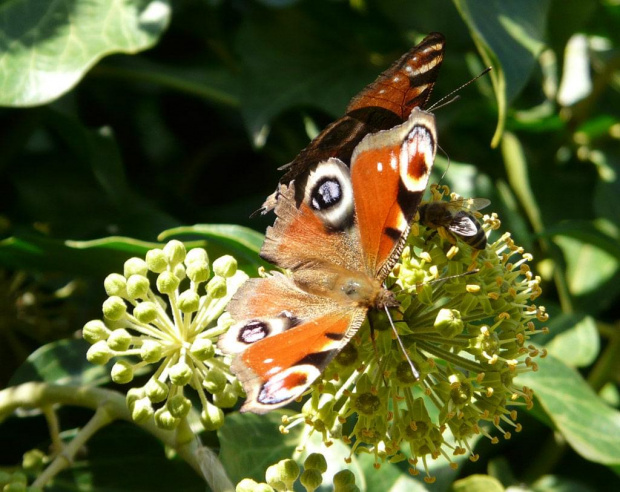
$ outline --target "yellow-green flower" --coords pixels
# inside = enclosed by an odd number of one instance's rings
[[[110,274],[103,283],[109,297],[103,304],[103,320],[92,320],[83,327],[83,337],[92,344],[87,354],[88,361],[97,364],[104,364],[113,359],[117,360],[111,370],[111,377],[116,383],[125,384],[133,381],[135,372],[149,365],[157,366],[154,373],[144,386],[130,389],[126,397],[134,419],[141,422],[154,416],[157,426],[167,429],[176,428],[192,407],[186,395],[187,386],[197,392],[202,405],[201,419],[206,430],[215,430],[223,424],[224,415],[221,407],[233,407],[242,391],[230,373],[228,365],[216,347],[217,339],[230,325],[232,321],[227,314],[222,314],[228,302],[237,289],[247,278],[246,274],[237,270],[236,260],[229,256],[218,258],[211,265],[204,249],[198,248],[187,251],[181,242],[172,240],[162,249],[149,250],[145,259],[131,258],[125,264],[123,274]],[[157,294],[151,287],[151,280],[156,286]]]
[[[385,313],[370,313],[370,331],[367,323],[324,372],[299,415],[284,419],[283,431],[300,424],[306,425],[306,433],[319,432],[326,443],[338,438],[351,445],[351,453],[364,452],[374,454],[376,468],[384,462],[409,461],[411,474],[418,475],[418,465],[427,470],[426,482],[435,481],[428,473],[428,461],[442,456],[452,464],[451,457],[467,453],[475,460],[470,443],[474,435],[491,436],[487,428],[493,426],[507,439],[520,429],[515,408],[532,405],[532,391],[513,382],[520,372],[536,370],[534,357],[545,354],[527,342],[531,336],[545,330],[536,328],[536,322],[547,321],[546,311],[531,302],[541,294],[540,278],[533,275],[526,262],[532,259],[505,234],[481,251],[420,226],[415,227],[399,262],[388,279],[388,287],[395,292],[401,306],[392,312],[393,321],[405,351],[400,347]],[[500,226],[497,215],[484,216],[483,228],[486,234]],[[450,190],[433,188],[433,200],[444,200]],[[447,429],[454,436],[455,446],[448,445],[446,438]],[[345,434],[342,428],[354,428]]]

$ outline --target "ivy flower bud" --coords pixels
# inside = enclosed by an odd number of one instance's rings
[[[138,423],[142,423],[145,422],[153,416],[154,412],[151,402],[149,398],[145,397],[137,400],[133,402],[130,406],[131,416],[132,414],[132,419]]]
[[[324,455],[319,453],[313,453],[308,456],[304,462],[304,469],[315,469],[324,474],[327,470],[327,463]]]
[[[164,271],[158,276],[157,281],[157,288],[161,294],[172,294],[176,290],[180,283],[180,279],[173,274],[167,271]]]
[[[226,282],[225,278],[216,276],[217,277],[212,278],[207,285],[207,294],[213,298],[221,298],[225,296],[227,292]]]
[[[305,469],[300,477],[300,482],[305,488],[307,492],[312,492],[322,485],[323,479],[322,475],[320,471],[316,469]]]
[[[186,250],[185,245],[181,242],[177,240],[171,240],[164,246],[163,251],[167,258],[168,262],[171,266],[175,266],[184,260],[186,256]]]
[[[126,293],[126,281],[125,277],[119,274],[113,273],[108,275],[104,281],[104,287],[106,292],[108,296],[119,296],[123,297]]]
[[[120,360],[113,365],[111,372],[111,377],[114,382],[118,384],[125,384],[129,382],[133,379],[133,366],[128,362],[124,360]]]
[[[107,340],[111,332],[110,331],[101,320],[91,320],[84,325],[82,333],[83,338],[88,342],[92,344],[102,340]]]
[[[258,483],[252,479],[246,478],[237,484],[235,492],[274,492],[273,488],[267,484],[262,483]]]
[[[189,383],[193,374],[191,367],[185,362],[179,362],[171,367],[170,370],[169,376],[172,383],[177,386],[183,386]]]
[[[204,406],[200,416],[200,419],[206,431],[213,431],[219,429],[224,423],[224,414],[222,410],[211,403],[207,402],[207,405]]]
[[[114,351],[121,352],[127,350],[132,340],[131,335],[123,328],[112,331],[107,341],[108,346]]]
[[[126,401],[129,408],[131,408],[131,405],[136,401],[145,397],[145,392],[143,388],[131,388],[127,393],[126,397]]]
[[[153,340],[145,340],[140,348],[140,356],[142,360],[148,363],[154,363],[159,361],[163,356],[163,347],[161,343]]]
[[[22,468],[26,470],[33,471],[41,470],[44,465],[46,456],[41,450],[37,449],[33,449],[24,453],[22,460]]]
[[[215,347],[212,341],[208,339],[200,338],[202,339],[196,339],[192,344],[190,348],[190,354],[197,359],[201,361],[205,361],[212,358],[215,354]]]
[[[192,264],[196,262],[201,263],[205,263],[208,265],[209,260],[208,255],[205,249],[201,248],[194,248],[187,252],[186,257],[184,261],[185,265],[189,267]]]
[[[168,265],[167,257],[163,250],[159,249],[154,249],[148,251],[146,255],[146,263],[149,270],[155,273],[161,273],[167,269]]]
[[[132,275],[146,276],[148,271],[148,267],[145,261],[136,257],[134,257],[127,260],[124,265],[124,275],[127,279]]]
[[[173,430],[177,428],[181,420],[181,419],[173,416],[165,406],[155,411],[154,418],[155,423],[159,428],[167,430]]]
[[[213,403],[221,408],[232,408],[236,404],[238,397],[236,392],[230,384],[227,384],[221,392],[213,394]]]
[[[147,324],[152,322],[156,320],[157,316],[157,309],[154,303],[149,301],[145,301],[138,304],[134,307],[133,314],[136,319],[141,322]]]
[[[435,320],[434,327],[441,336],[448,338],[453,338],[462,333],[465,325],[461,318],[461,315],[459,311],[454,309],[441,309],[437,315]]]
[[[145,298],[150,287],[150,284],[147,277],[139,275],[131,275],[127,280],[127,296],[131,299],[136,299],[138,298],[143,299]]]
[[[199,307],[199,303],[200,299],[197,293],[193,291],[187,290],[180,295],[178,299],[178,305],[180,310],[184,313],[192,313],[197,311]]]
[[[114,354],[109,347],[106,341],[101,340],[92,345],[87,352],[86,357],[89,362],[99,365],[103,365],[107,363],[111,358]]]
[[[189,412],[191,408],[191,401],[187,398],[180,394],[178,394],[168,400],[166,404],[169,411],[172,416],[180,419],[185,417]]]
[[[186,271],[184,266],[182,263],[178,263],[173,269],[173,274],[180,280],[178,281],[183,281],[186,277]]]
[[[335,474],[333,478],[334,492],[339,492],[352,490],[348,487],[355,485],[355,475],[349,470],[345,469],[340,471]]]
[[[194,282],[198,283],[207,281],[210,275],[210,271],[208,263],[199,261],[195,261],[187,265],[186,272],[187,276]]]
[[[218,393],[222,391],[226,384],[227,380],[225,375],[220,369],[216,368],[211,368],[205,376],[203,380],[203,386],[212,394]]]
[[[299,465],[292,459],[285,459],[267,468],[265,476],[267,483],[277,490],[293,490],[293,486],[298,477],[299,477],[300,471]]]
[[[225,255],[217,259],[213,263],[213,269],[216,276],[227,278],[232,277],[236,273],[237,269],[237,262],[235,258],[229,255]]]
[[[152,403],[158,403],[163,401],[167,398],[169,390],[168,386],[164,383],[152,377],[147,383],[144,388],[147,396]]]
[[[124,301],[120,297],[116,296],[112,296],[104,301],[102,310],[105,317],[106,318],[112,321],[117,321],[124,317],[126,313],[127,307]]]

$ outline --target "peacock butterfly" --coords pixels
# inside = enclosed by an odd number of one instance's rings
[[[398,306],[395,296],[382,285],[402,251],[410,226],[426,187],[434,160],[437,142],[434,116],[418,108],[427,101],[443,54],[444,41],[440,34],[432,34],[389,69],[351,101],[346,115],[317,136],[324,144],[312,142],[295,161],[279,188],[275,205],[276,222],[267,231],[260,257],[291,273],[275,272],[265,277],[247,281],[229,303],[228,311],[237,322],[220,339],[218,346],[223,352],[234,356],[231,368],[243,385],[248,398],[240,410],[263,413],[287,404],[298,397],[316,380],[327,365],[356,333],[369,310]],[[348,124],[353,133],[342,132],[338,126]]]

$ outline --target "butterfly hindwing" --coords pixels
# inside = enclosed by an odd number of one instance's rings
[[[241,288],[229,306],[229,312],[234,318],[242,320],[231,327],[218,344],[224,352],[236,355],[231,368],[242,383],[247,394],[247,400],[241,410],[262,413],[282,406],[299,397],[318,377],[333,358],[351,338],[360,326],[366,314],[366,309],[351,306],[347,309],[329,299],[313,295],[301,290],[286,276],[279,274],[270,277],[250,280]],[[245,319],[241,318],[250,313],[255,316]]]

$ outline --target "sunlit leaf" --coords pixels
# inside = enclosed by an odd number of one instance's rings
[[[558,333],[546,347],[553,356],[561,360],[566,364],[573,367],[582,367],[590,365],[596,358],[599,352],[600,346],[600,342],[594,319],[588,316],[561,314],[562,315],[552,317],[549,326],[550,333]]]
[[[609,465],[620,465],[620,441],[617,437],[620,433],[620,412],[606,405],[575,370],[563,364],[552,355],[538,361],[539,367],[537,372],[522,373],[518,379],[519,384],[524,384],[533,389],[538,400],[557,428],[576,452],[588,460]]]
[[[537,58],[544,46],[543,42],[548,9],[550,0],[526,0],[518,2],[508,2],[500,0],[483,1],[477,0],[453,0],[468,26],[480,53],[486,64],[493,67],[491,74],[498,105],[498,124],[492,145],[496,147],[502,134],[508,106],[523,88],[536,64]]]
[[[454,492],[502,492],[505,490],[501,483],[495,478],[485,475],[476,474],[454,482],[453,487]]]
[[[167,0],[121,0],[112,2],[108,0],[9,0],[0,5],[0,86],[0,104],[10,106],[33,106],[51,101],[72,88],[99,59],[113,53],[136,53],[152,46],[166,28],[170,17],[170,7]]]

